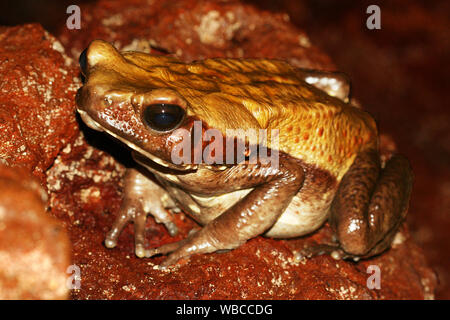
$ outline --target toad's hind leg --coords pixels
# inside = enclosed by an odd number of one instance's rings
[[[126,225],[130,222],[134,222],[135,236],[135,252],[138,257],[145,257],[145,252],[144,246],[145,238],[145,225],[147,216],[149,213],[154,216],[156,221],[165,225],[171,235],[175,235],[178,231],[176,225],[172,222],[171,217],[166,209],[176,209],[175,203],[160,186],[138,171],[134,169],[127,169],[124,181],[125,188],[123,201],[119,213],[111,229],[108,233],[105,239],[105,243],[106,247],[111,248],[115,247],[121,232]]]
[[[405,217],[408,207],[413,178],[411,169],[408,160],[399,155],[393,155],[387,162],[384,169],[380,169],[380,162],[378,153],[371,150],[359,154],[350,168],[341,181],[339,188],[331,206],[330,224],[334,230],[342,249],[347,255],[364,258],[378,254],[389,248],[398,228]]]

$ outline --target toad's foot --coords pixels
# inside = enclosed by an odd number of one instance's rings
[[[123,229],[129,222],[133,222],[135,231],[135,252],[138,257],[145,257],[145,252],[144,244],[145,240],[145,226],[148,212],[154,216],[156,221],[165,225],[171,236],[175,236],[178,232],[177,226],[173,222],[166,209],[172,209],[176,206],[164,190],[151,180],[136,170],[132,169],[128,169],[125,178],[125,196],[121,206],[119,215],[116,219],[111,229],[107,234],[105,240],[105,246],[108,248],[114,248]]]
[[[320,244],[310,245],[302,249],[295,254],[295,258],[299,260],[303,258],[312,258],[316,256],[323,255],[330,255],[333,259],[338,260],[351,258],[351,256],[346,253],[340,248],[339,243],[333,244]]]

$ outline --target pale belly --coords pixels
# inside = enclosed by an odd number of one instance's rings
[[[276,238],[289,238],[302,236],[315,231],[325,222],[328,217],[329,209],[335,192],[330,192],[322,195],[322,199],[313,203],[304,198],[304,194],[301,190],[293,199],[288,207],[281,215],[277,221],[265,234],[266,236]]]
[[[335,188],[322,189],[307,179],[304,184],[303,188],[294,197],[287,209],[282,213],[276,222],[264,235],[275,238],[289,238],[301,236],[312,232],[316,230],[326,221],[331,203],[335,193]],[[205,225],[220,215],[249,193],[252,189],[239,190],[221,195],[210,196],[194,195],[186,192],[177,186],[176,180],[176,176],[159,175],[158,179],[163,184],[169,195],[179,203],[180,207],[201,224]]]

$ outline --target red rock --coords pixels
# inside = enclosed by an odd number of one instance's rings
[[[9,299],[62,299],[67,298],[69,291],[66,285],[67,277],[66,270],[70,263],[71,250],[67,234],[58,221],[51,217],[45,210],[47,194],[41,188],[38,182],[30,177],[28,172],[39,178],[41,183],[45,182],[45,171],[53,162],[56,156],[65,145],[73,139],[78,130],[74,109],[74,95],[79,84],[78,71],[71,58],[67,57],[61,44],[40,26],[36,24],[8,28],[0,26],[0,152],[1,156],[0,179],[1,192],[0,197],[0,298]],[[22,167],[17,169],[8,168],[5,164],[11,167]]]
[[[70,264],[71,249],[67,234],[59,221],[48,214],[45,210],[47,195],[36,179],[31,177],[25,169],[10,168],[0,164],[0,299],[64,299],[68,297],[69,290],[66,284],[68,276],[66,270]]]
[[[185,61],[210,57],[259,57],[284,59],[300,67],[334,69],[331,60],[311,43],[305,32],[292,25],[287,14],[275,14],[259,10],[252,6],[233,1],[207,1],[203,0],[159,1],[149,2],[145,0],[135,0],[123,2],[114,2],[102,0],[82,8],[83,16],[83,32],[62,28],[58,37],[64,45],[68,47],[75,58],[93,40],[98,38],[112,42],[120,50],[136,50],[150,52],[152,46],[174,54]]]
[[[78,77],[79,72],[71,59],[65,55],[62,45],[39,25],[35,24],[8,28],[0,26],[0,76],[1,80],[0,93],[0,146],[1,162],[13,166],[24,166],[43,181],[45,176],[45,170],[50,166],[62,147],[72,140],[78,130],[74,113],[74,96],[80,84]]]

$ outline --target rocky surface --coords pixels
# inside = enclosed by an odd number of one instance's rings
[[[27,25],[8,28],[0,26],[0,75],[1,79],[0,92],[0,147],[1,163],[12,166],[24,166],[42,180],[45,179],[45,171],[50,166],[62,147],[73,139],[78,129],[74,113],[74,98],[76,91],[80,84],[78,76],[79,72],[72,60],[65,55],[63,45],[38,25]]]
[[[433,297],[436,281],[433,271],[427,266],[422,250],[414,243],[406,226],[398,234],[392,249],[379,257],[359,262],[336,261],[328,256],[320,256],[309,259],[296,259],[295,253],[303,247],[330,237],[328,225],[309,237],[290,240],[276,240],[258,237],[235,250],[226,253],[195,256],[165,271],[157,267],[162,258],[138,259],[133,254],[133,226],[129,225],[119,239],[118,247],[112,250],[104,248],[102,241],[120,207],[124,167],[132,164],[124,147],[99,134],[82,126],[82,133],[78,133],[76,126],[73,99],[70,103],[54,106],[54,111],[64,109],[62,123],[43,122],[40,127],[43,132],[59,132],[54,141],[39,139],[41,148],[55,147],[55,152],[45,156],[46,161],[27,162],[26,167],[40,177],[48,166],[43,183],[48,190],[51,214],[59,219],[68,231],[72,246],[72,262],[81,268],[81,289],[71,291],[73,299],[213,299],[428,299]],[[198,59],[209,56],[255,57],[260,56],[283,58],[298,66],[331,69],[335,68],[330,59],[316,48],[305,34],[290,23],[284,14],[274,15],[234,1],[184,1],[150,4],[142,0],[130,0],[118,2],[101,1],[82,7],[84,23],[81,30],[65,30],[62,26],[58,36],[68,51],[75,56],[93,39],[101,38],[112,42],[122,49],[140,49],[160,53],[173,53],[185,60]],[[147,224],[148,246],[156,246],[181,239],[197,224],[183,214],[178,214],[176,222],[181,233],[172,239],[163,227],[150,218]],[[22,118],[17,110],[26,109],[26,102],[18,99],[19,106],[4,123],[12,128],[22,121],[32,123],[40,118],[34,114],[27,114]],[[371,265],[379,266],[381,273],[381,289],[372,290],[367,287],[367,268]],[[5,33],[14,30],[18,35],[42,33],[41,44],[45,48],[48,35],[37,25],[3,29]],[[51,86],[65,88],[69,98],[80,83],[69,76],[55,79]],[[8,165],[19,163],[17,153],[9,152]],[[74,71],[73,66],[68,59],[64,68],[71,76]],[[14,66],[26,68],[30,61],[18,61]],[[16,44],[17,51],[26,52],[26,47]],[[32,38],[27,42],[33,41],[37,47],[40,42]],[[13,42],[15,37],[8,37]]]
[[[0,299],[66,299],[69,294],[66,271],[71,261],[71,249],[67,233],[60,223],[47,210],[47,193],[40,185],[45,186],[46,172],[63,146],[72,140],[78,129],[74,113],[73,98],[79,82],[77,76],[78,72],[72,64],[72,60],[64,54],[62,45],[38,25],[27,25],[9,28],[0,27],[0,201]]]
[[[68,236],[60,222],[45,211],[47,197],[47,193],[41,188],[37,179],[31,177],[27,170],[20,168],[11,168],[0,164],[0,300],[9,299],[66,299],[69,295],[69,289],[66,283],[68,276],[66,272],[71,260],[71,249]]]
[[[199,60],[208,57],[262,57],[288,60],[293,64],[307,68],[333,68],[330,58],[316,48],[305,33],[291,24],[287,14],[274,14],[259,10],[252,6],[230,1],[183,0],[179,1],[155,1],[151,3],[141,0],[123,2],[99,1],[83,7],[83,28],[79,30],[70,30],[61,26],[58,37],[75,58],[94,39],[101,39],[111,42],[120,50],[137,50],[147,52],[171,53],[185,61]]]

